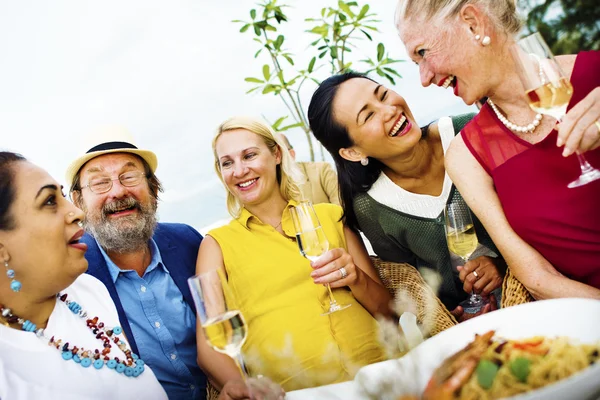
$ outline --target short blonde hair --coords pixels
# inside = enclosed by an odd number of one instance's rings
[[[279,184],[280,193],[286,201],[300,199],[300,190],[295,178],[294,169],[294,162],[280,136],[276,134],[273,130],[267,123],[255,118],[244,116],[238,116],[227,119],[219,126],[212,142],[212,146],[214,155],[214,167],[217,174],[224,185],[228,189],[223,179],[218,155],[216,151],[216,144],[221,135],[226,132],[238,129],[243,129],[251,132],[261,137],[272,154],[276,154],[278,149],[281,154],[281,163],[277,165],[276,174],[277,180]],[[228,190],[227,191],[227,208],[230,215],[235,218],[238,218],[243,207],[240,201]]]
[[[522,29],[522,22],[516,10],[516,0],[399,0],[396,7],[395,22],[397,28],[400,29],[400,25],[404,22],[413,19],[423,22],[434,20],[445,21],[457,15],[464,5],[471,4],[480,6],[498,30],[510,36],[516,35]]]

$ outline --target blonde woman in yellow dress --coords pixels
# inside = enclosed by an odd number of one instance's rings
[[[288,209],[298,203],[299,191],[290,174],[292,161],[285,145],[275,138],[272,129],[263,122],[249,118],[237,117],[225,121],[219,128],[213,142],[216,170],[228,191],[227,206],[233,220],[227,225],[210,231],[201,244],[197,264],[197,273],[217,268],[224,269],[229,284],[248,326],[248,338],[242,350],[247,368],[251,376],[262,375],[268,377],[288,391],[351,380],[359,367],[384,360],[384,353],[378,341],[378,325],[374,316],[391,314],[390,307],[391,296],[379,279],[359,236],[341,223],[342,209],[334,204],[319,204],[314,207],[332,249],[312,264],[300,255]],[[198,328],[198,362],[218,387],[229,380],[239,378],[239,373],[232,361],[209,348]],[[322,316],[330,304],[325,283],[329,283],[339,304],[352,304],[345,310]]]

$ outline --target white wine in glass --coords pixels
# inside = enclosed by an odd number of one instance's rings
[[[566,112],[567,107],[573,93],[573,89],[566,76],[555,59],[551,51],[540,34],[536,32],[519,40],[511,49],[511,54],[513,58],[518,75],[525,89],[530,108],[539,113],[548,115],[560,121]],[[581,186],[596,180],[600,179],[600,171],[589,164],[583,155],[576,152],[581,171],[580,177],[568,184],[569,188]]]
[[[323,254],[329,250],[329,244],[312,204],[308,201],[302,201],[297,206],[289,208],[296,234],[297,243],[301,254],[311,261],[315,261]],[[335,312],[343,310],[351,306],[351,304],[341,305],[335,300],[329,284],[325,284],[329,295],[330,306],[328,310],[321,315],[328,315]]]
[[[206,323],[202,325],[205,336],[214,349],[219,352],[226,354],[233,358],[237,357],[246,339],[246,324],[240,311],[235,310],[233,311],[228,311],[221,315],[207,319]]]
[[[478,244],[478,240],[469,210],[464,200],[460,199],[447,204],[444,209],[445,223],[445,230],[448,247],[451,252],[461,258],[466,263],[477,248]],[[460,303],[466,313],[473,314],[477,312],[487,303],[482,296],[472,291],[469,298]]]
[[[220,270],[215,269],[197,275],[188,279],[188,283],[196,306],[197,313],[201,323],[204,334],[209,345],[218,352],[226,354],[233,359],[243,378],[247,377],[241,364],[241,349],[246,340],[247,334],[247,329],[245,321],[240,311],[232,303],[234,299],[225,278]]]
[[[448,233],[446,235],[449,250],[460,257],[466,262],[477,248],[478,244],[478,241],[473,224],[470,224],[457,230],[452,230],[448,229]]]

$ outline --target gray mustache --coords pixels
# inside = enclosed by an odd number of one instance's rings
[[[131,197],[127,198],[113,201],[104,205],[102,210],[104,215],[115,212],[120,209],[125,209],[134,207],[140,210],[140,206],[138,201]]]

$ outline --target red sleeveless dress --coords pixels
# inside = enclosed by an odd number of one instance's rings
[[[572,189],[566,186],[581,174],[576,155],[565,158],[561,155],[563,148],[556,146],[557,131],[553,130],[545,139],[536,144],[531,144],[519,138],[500,122],[489,105],[485,104],[478,115],[460,132],[464,142],[474,156],[492,178],[507,219],[516,233],[545,257],[556,269],[569,278],[600,288],[600,180]],[[571,79],[574,90],[569,109],[596,87],[600,86],[600,51],[578,53]],[[600,168],[600,148],[584,153],[587,159],[595,168]]]

